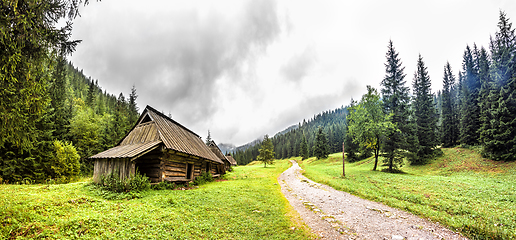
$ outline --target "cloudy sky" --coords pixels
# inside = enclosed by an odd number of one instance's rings
[[[158,109],[205,138],[209,129],[216,143],[244,144],[267,134],[271,135],[318,113],[349,104],[351,98],[358,100],[366,91],[366,84],[378,88],[385,73],[385,55],[389,38],[393,41],[405,68],[407,83],[411,84],[418,56],[422,55],[431,77],[433,92],[441,89],[444,64],[449,61],[456,75],[460,71],[463,52],[467,44],[488,47],[489,37],[495,33],[500,10],[504,10],[513,23],[516,19],[516,0],[473,1],[469,0],[440,0],[428,1],[398,0],[357,1],[241,0],[228,1],[222,0],[160,1],[104,0],[100,2],[93,1],[81,10],[81,16],[74,21],[72,38],[83,40],[70,60],[88,76],[98,80],[100,87],[117,96],[121,91],[127,97],[132,86],[136,86],[138,97],[137,101],[141,110],[147,105]]]

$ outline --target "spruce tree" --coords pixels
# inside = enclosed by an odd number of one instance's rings
[[[360,160],[359,156],[359,152],[360,146],[354,140],[353,142],[353,137],[349,130],[350,122],[349,113],[350,115],[356,104],[356,103],[352,98],[351,101],[349,108],[348,106],[348,111],[349,111],[348,115],[346,118],[346,131],[344,143],[346,156],[349,162],[354,162]]]
[[[55,63],[54,55],[64,55],[72,53],[79,41],[70,41],[72,26],[72,21],[78,13],[78,6],[81,1],[0,1],[1,22],[0,33],[0,90],[0,148],[5,144],[19,147],[23,151],[30,151],[36,141],[37,122],[46,112],[49,101],[48,89],[49,81],[48,69],[52,69]],[[59,28],[58,22],[66,18],[66,24]]]
[[[138,119],[139,117],[139,108],[138,108],[136,100],[138,96],[136,93],[136,88],[134,84],[131,89],[131,92],[129,96],[129,100],[128,104],[129,110],[129,123],[132,125],[134,125]]]
[[[417,158],[413,160],[413,163],[420,164],[424,162],[427,159],[433,156],[433,151],[437,144],[435,133],[436,123],[435,109],[433,105],[432,93],[430,88],[431,84],[426,67],[420,54],[419,56],[417,64],[417,69],[414,76],[413,86],[414,90],[414,105],[416,125],[417,125],[416,131],[419,144],[419,148],[417,152]]]
[[[384,78],[381,83],[382,87],[381,90],[385,113],[391,116],[391,122],[399,128],[399,131],[391,131],[386,137],[383,146],[384,156],[389,163],[403,161],[405,151],[410,149],[409,145],[410,143],[414,144],[413,141],[409,143],[410,135],[412,135],[411,126],[409,123],[409,107],[410,101],[409,92],[409,88],[405,86],[406,82],[405,79],[404,68],[397,52],[394,47],[392,41],[389,41],[388,48],[386,55],[387,62],[385,63],[386,73]]]
[[[481,88],[479,94],[480,121],[479,138],[480,143],[485,147],[487,143],[491,142],[494,138],[493,139],[493,134],[494,128],[492,124],[492,120],[494,120],[493,110],[495,106],[497,99],[498,94],[495,89],[496,88],[495,84],[492,79],[490,73],[490,64],[488,54],[486,50],[483,47],[481,50],[479,62],[479,77],[481,84]]]
[[[327,158],[329,153],[328,149],[328,145],[326,135],[323,131],[322,127],[318,127],[318,132],[316,136],[316,140],[314,146],[314,156],[318,158],[317,159]]]
[[[308,152],[308,145],[307,140],[305,135],[303,133],[303,135],[300,147],[300,154],[302,158],[302,160],[307,159],[309,155]]]
[[[484,138],[485,155],[496,160],[516,160],[516,150],[516,57],[516,40],[515,31],[504,12],[500,12],[498,27],[499,28],[495,35],[495,39],[491,41],[491,56],[492,62],[491,69],[491,77],[494,81],[496,90],[492,90],[489,98],[496,101],[491,106],[490,112],[493,116],[491,129],[484,130],[492,136],[492,141],[488,138]]]
[[[480,112],[479,110],[478,97],[480,89],[480,84],[478,76],[478,51],[475,44],[473,52],[468,45],[463,56],[463,68],[461,86],[460,85],[462,100],[461,98],[460,117],[460,143],[468,145],[474,145],[478,144],[479,135],[478,135]]]
[[[210,130],[208,130],[208,134],[205,142],[206,146],[209,146],[211,144],[212,140]]]
[[[62,140],[66,139],[67,131],[68,133],[69,121],[71,116],[66,109],[65,102],[67,98],[66,85],[67,87],[66,74],[66,57],[62,55],[57,58],[57,64],[53,76],[53,80],[49,91],[51,99],[51,105],[53,112],[52,116],[53,128],[53,135],[55,139]]]
[[[271,140],[268,136],[269,135],[265,135],[260,147],[259,151],[259,155],[257,156],[257,160],[263,162],[265,168],[267,164],[273,164],[274,160],[274,155],[275,155],[274,151],[274,147]]]
[[[456,112],[453,95],[453,90],[455,83],[455,78],[452,72],[449,62],[448,61],[444,68],[443,86],[442,97],[442,111],[441,116],[442,120],[441,127],[441,131],[442,135],[441,140],[443,147],[450,147],[456,145],[458,142],[458,128],[456,116]]]

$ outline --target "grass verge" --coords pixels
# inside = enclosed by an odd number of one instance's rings
[[[305,160],[302,164],[306,176],[314,181],[329,185],[336,189],[348,192],[360,197],[384,203],[390,206],[405,210],[443,224],[473,239],[516,239],[516,163],[504,163],[484,159],[473,149],[452,148],[443,150],[444,155],[423,166],[406,166],[402,168],[404,174],[392,174],[379,171],[371,171],[374,159],[370,158],[354,163],[346,163],[346,177],[342,177],[342,153],[331,154],[328,159],[317,160],[313,159]]]
[[[226,175],[227,181],[208,183],[197,189],[184,191],[174,190],[147,191],[142,198],[119,200],[107,200],[90,191],[86,182],[56,185],[0,185],[0,239],[73,239],[77,238],[88,239],[303,239],[312,238],[306,226],[296,220],[298,217],[282,195],[276,179],[279,174],[290,166],[286,161],[277,161],[275,165],[264,168],[260,165],[245,167],[236,167],[233,172]]]

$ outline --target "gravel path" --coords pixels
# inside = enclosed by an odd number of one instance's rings
[[[405,239],[409,240],[416,239],[468,239],[439,225],[406,212],[395,209],[382,204],[359,198],[348,193],[336,190],[328,186],[311,181],[301,174],[301,169],[295,161],[290,161],[294,164],[277,178],[283,193],[293,207],[298,211],[305,222],[320,239]]]

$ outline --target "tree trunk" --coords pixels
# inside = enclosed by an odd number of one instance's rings
[[[376,171],[378,163],[378,159],[380,147],[380,137],[377,137],[377,142],[376,142],[377,144],[375,150],[374,148],[375,156],[375,162],[374,166],[373,171]]]
[[[378,154],[376,149],[374,150],[375,154],[375,161],[373,169],[373,171],[376,171],[377,170],[378,158]]]

